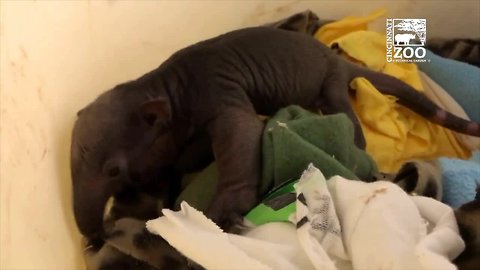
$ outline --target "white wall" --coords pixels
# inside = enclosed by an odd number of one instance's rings
[[[69,174],[69,152],[70,134],[76,111],[103,91],[120,82],[134,78],[156,67],[174,51],[193,42],[236,28],[268,22],[308,8],[313,9],[321,18],[338,18],[348,15],[365,15],[379,7],[387,7],[392,17],[428,18],[428,36],[480,37],[480,1],[419,1],[170,1],[166,2],[144,1],[133,2],[121,1],[102,2],[94,1],[53,2],[49,1],[2,1],[0,26],[1,126],[0,177],[1,181],[0,252],[0,269],[83,269],[79,240],[71,210],[71,188]],[[383,20],[375,24],[382,28]]]

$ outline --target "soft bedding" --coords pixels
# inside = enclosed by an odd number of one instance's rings
[[[207,269],[457,269],[451,261],[464,250],[464,243],[458,232],[453,210],[449,207],[433,199],[422,197],[411,197],[395,184],[383,181],[368,183],[348,180],[337,175],[327,181],[318,169],[310,165],[295,186],[295,209],[287,221],[264,224],[271,229],[255,228],[244,236],[226,234],[202,214],[183,201],[179,212],[163,209],[164,216],[147,222],[147,227],[150,232],[160,235],[181,252]],[[271,231],[279,234],[271,235]]]

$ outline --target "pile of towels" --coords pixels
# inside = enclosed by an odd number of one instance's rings
[[[290,213],[287,220],[267,223],[247,231],[243,236],[225,233],[200,212],[183,202],[179,212],[163,209],[164,216],[147,222],[147,229],[165,239],[180,252],[207,269],[457,269],[451,261],[461,253],[465,246],[459,234],[453,210],[449,207],[433,199],[419,196],[410,196],[398,186],[390,182],[380,181],[369,183],[348,180],[337,175],[327,181],[320,171],[311,164],[295,185],[295,210]]]

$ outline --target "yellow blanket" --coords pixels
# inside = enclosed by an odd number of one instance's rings
[[[451,131],[429,122],[425,119],[396,103],[394,97],[382,95],[377,89],[364,78],[356,78],[351,83],[351,87],[356,90],[355,96],[352,100],[354,109],[361,123],[367,143],[367,151],[377,163],[381,171],[388,172],[396,172],[404,162],[413,159],[429,159],[441,156],[467,158],[472,154],[466,147],[459,143]],[[347,17],[341,20],[325,25],[316,32],[315,37],[322,42],[329,46],[336,43],[339,47],[349,58],[359,62],[371,69],[391,75],[407,83],[422,93],[423,88],[416,65],[409,63],[387,63],[385,59],[386,54],[385,41],[385,35],[367,30],[368,23],[385,14],[383,9],[365,17]]]

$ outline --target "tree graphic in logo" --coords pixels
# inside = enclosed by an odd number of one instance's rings
[[[401,19],[400,22],[395,25],[395,28],[401,31],[406,32],[413,32],[417,36],[421,43],[421,47],[425,45],[426,37],[426,20],[424,19]]]

